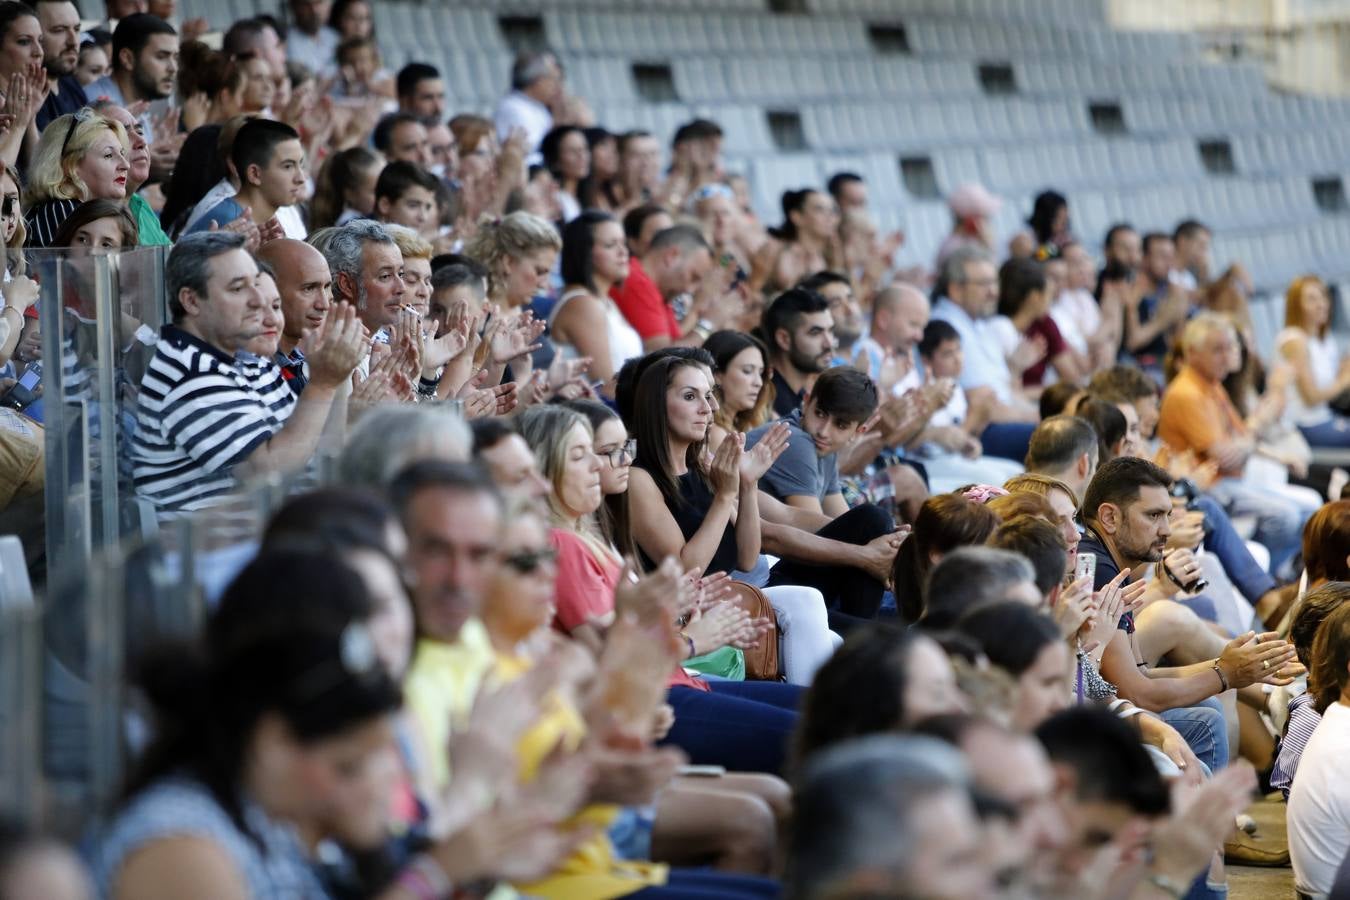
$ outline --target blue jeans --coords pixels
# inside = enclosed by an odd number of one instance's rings
[[[1276,586],[1276,580],[1255,561],[1243,540],[1233,527],[1231,519],[1220,503],[1211,496],[1198,496],[1194,505],[1197,510],[1204,513],[1206,533],[1203,542],[1204,548],[1218,558],[1230,580],[1249,603],[1255,605],[1261,597]]]
[[[782,773],[792,735],[797,724],[797,712],[804,688],[781,682],[747,682],[717,681],[708,683],[711,690],[706,692],[683,686],[669,688],[667,699],[675,711],[674,725],[662,743],[677,746],[685,752],[693,764],[720,765],[732,771],[762,772],[777,775]]]
[[[1350,419],[1334,414],[1332,418],[1327,422],[1307,427],[1299,426],[1299,430],[1310,446],[1314,447],[1337,448],[1350,448]]]
[[[728,900],[754,900],[758,898],[778,898],[781,893],[779,884],[769,879],[755,876],[682,868],[670,870],[665,886],[649,887],[625,896],[645,900]]]
[[[1289,497],[1233,478],[1223,478],[1216,483],[1209,493],[1232,517],[1255,516],[1257,520],[1255,539],[1271,551],[1271,573],[1279,573],[1284,565],[1300,550],[1303,525],[1315,510],[1307,509]]]
[[[1037,425],[1029,423],[992,423],[979,435],[984,454],[1013,460],[1021,464],[1027,455],[1030,438]]]
[[[1216,698],[1211,697],[1193,706],[1167,710],[1160,714],[1161,718],[1180,733],[1198,759],[1212,772],[1216,772],[1227,766],[1229,758],[1228,729],[1222,706]]]

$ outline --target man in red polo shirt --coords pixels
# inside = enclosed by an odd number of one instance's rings
[[[711,249],[697,228],[687,225],[676,225],[656,233],[642,254],[631,259],[629,276],[622,284],[612,289],[611,295],[621,312],[643,339],[645,352],[650,352],[673,344],[699,345],[720,325],[715,319],[696,319],[688,329],[681,323],[673,308],[678,297],[695,294],[714,265]]]

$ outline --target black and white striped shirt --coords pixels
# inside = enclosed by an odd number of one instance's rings
[[[296,396],[273,362],[249,355],[238,359],[173,325],[166,325],[142,380],[132,445],[133,473],[137,493],[149,499],[162,514],[199,510],[234,489],[233,468],[284,427],[296,404]]]
[[[38,203],[31,207],[25,216],[26,232],[26,246],[30,248],[50,248],[53,239],[71,213],[81,205],[82,201],[75,199],[50,199]]]

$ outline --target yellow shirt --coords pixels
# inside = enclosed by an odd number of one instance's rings
[[[597,833],[580,846],[547,877],[534,883],[514,885],[522,894],[553,900],[609,900],[631,894],[646,887],[666,884],[668,868],[661,864],[615,859],[613,848],[606,832],[618,814],[618,808],[610,805],[592,805],[579,812],[569,823],[593,825]],[[556,694],[546,700],[543,716],[522,736],[518,751],[521,782],[534,780],[542,762],[560,743],[568,750],[575,750],[586,736],[585,723],[576,708]],[[529,661],[502,655],[497,657],[495,675],[505,683],[522,675],[530,666]]]
[[[423,639],[418,642],[411,668],[404,682],[405,701],[417,724],[425,743],[428,784],[438,792],[444,792],[448,787],[450,776],[447,747],[455,724],[466,721],[482,680],[495,664],[495,656],[485,628],[477,619],[470,619],[463,626],[455,643]]]

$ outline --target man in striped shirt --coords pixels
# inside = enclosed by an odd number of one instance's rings
[[[173,324],[166,325],[142,382],[132,453],[136,488],[164,517],[204,508],[233,489],[238,478],[302,468],[313,454],[336,393],[367,351],[370,338],[350,305],[338,303],[308,341],[309,385],[298,399],[272,362],[253,359],[245,366],[235,356],[269,327],[268,300],[260,289],[258,265],[245,249],[242,235],[221,231],[186,236],[175,246],[168,259],[166,275]]]

